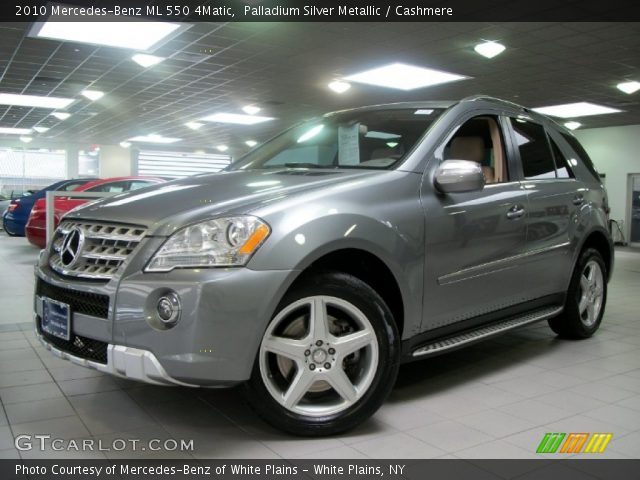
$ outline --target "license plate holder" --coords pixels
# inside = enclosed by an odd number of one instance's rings
[[[63,303],[43,296],[42,301],[42,314],[41,327],[43,331],[53,336],[69,341],[70,339],[70,325],[71,313],[69,304]]]

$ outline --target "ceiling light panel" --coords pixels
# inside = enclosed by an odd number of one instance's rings
[[[38,126],[34,127],[33,126],[33,131],[34,130],[39,133],[44,133],[48,131],[49,129],[48,127]]]
[[[329,89],[339,94],[343,93],[350,89],[351,88],[351,84],[347,82],[336,80],[337,81],[333,81],[328,84]]]
[[[169,144],[178,142],[181,140],[180,138],[164,137],[160,135],[151,134],[151,135],[142,136],[138,136],[128,139],[129,142],[156,143],[161,144]]]
[[[135,62],[141,66],[145,68],[151,67],[164,61],[164,58],[156,56],[144,54],[135,54],[130,58]]]
[[[569,122],[564,123],[564,126],[569,129],[572,130],[574,130],[580,127],[581,125],[581,123],[573,121],[569,121]]]
[[[506,48],[505,46],[497,42],[491,41],[487,41],[482,43],[475,46],[474,49],[477,53],[489,59],[493,58],[503,52]]]
[[[31,133],[31,129],[21,128],[0,127],[0,134],[6,134],[23,135],[27,135]]]
[[[349,81],[396,89],[407,91],[466,79],[469,77],[452,73],[400,63],[394,63],[345,77]]]
[[[60,120],[64,120],[68,119],[71,115],[70,113],[64,112],[55,112],[51,114]]]
[[[205,124],[198,122],[188,122],[184,125],[193,130],[199,130]]]
[[[261,110],[261,108],[257,106],[253,105],[246,105],[248,106],[244,106],[242,109],[246,114],[250,115],[254,115],[260,112]]]
[[[563,118],[576,118],[586,116],[599,115],[604,114],[617,113],[621,111],[613,108],[587,102],[579,102],[575,103],[533,108],[534,111],[546,115]]]
[[[181,25],[177,23],[147,21],[143,22],[120,22],[116,21],[106,22],[63,22],[50,20],[41,25],[40,29],[31,34],[35,37],[75,42],[146,51],[157,45],[168,36],[177,32]]]
[[[639,90],[640,90],[640,82],[636,81],[630,81],[626,82],[618,83],[617,88],[621,91],[628,94],[632,94]]]
[[[0,93],[0,104],[7,105],[22,106],[40,108],[47,108],[52,109],[65,108],[71,104],[75,100],[70,98],[27,95],[4,93]]]
[[[81,94],[82,95],[92,101],[94,101],[98,100],[104,96],[104,92],[95,90],[91,90],[87,89],[82,91]]]
[[[202,118],[203,121],[218,123],[224,123],[246,125],[251,125],[273,120],[275,118],[255,115],[248,115],[229,113],[218,113]]]

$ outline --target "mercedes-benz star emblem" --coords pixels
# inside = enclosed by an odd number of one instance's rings
[[[61,263],[66,267],[72,267],[80,258],[82,249],[84,242],[84,234],[80,228],[76,227],[67,233],[62,243],[60,254]]]

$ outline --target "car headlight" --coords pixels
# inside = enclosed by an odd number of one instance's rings
[[[209,220],[186,227],[173,234],[154,255],[144,270],[148,272],[166,272],[178,267],[187,268],[244,266],[270,233],[270,228],[266,223],[256,217],[248,216],[233,216]]]

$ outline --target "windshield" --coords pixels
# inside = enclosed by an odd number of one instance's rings
[[[228,167],[227,170],[246,170],[280,168],[348,168],[386,169],[398,164],[410,151],[443,110],[439,109],[411,109],[404,108],[372,111],[346,112],[307,122],[290,129],[246,155]]]

